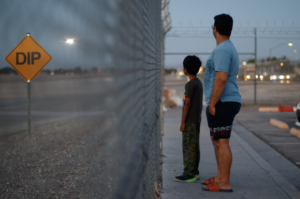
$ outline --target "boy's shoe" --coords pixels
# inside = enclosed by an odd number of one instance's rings
[[[196,174],[194,178],[197,180],[200,180],[200,178],[199,174]]]
[[[183,173],[184,174],[180,176],[176,176],[175,179],[176,181],[181,182],[196,182],[196,180],[195,175],[191,174],[187,174]]]

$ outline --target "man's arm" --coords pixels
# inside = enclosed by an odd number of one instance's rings
[[[190,97],[186,97],[185,102],[185,104],[183,112],[181,124],[180,129],[180,130],[182,133],[185,129],[185,125],[186,119],[188,115],[190,109],[191,103],[191,99]]]
[[[223,92],[226,85],[227,80],[228,76],[228,73],[219,71],[216,71],[212,94],[210,100],[208,109],[209,109],[210,114],[214,116],[216,112],[215,106],[216,104],[219,100]]]

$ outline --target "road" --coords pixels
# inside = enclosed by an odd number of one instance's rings
[[[296,106],[300,101],[300,82],[295,82],[285,83],[266,81],[257,81],[257,103],[264,105],[274,105],[278,106],[279,104],[286,105]],[[238,81],[238,85],[242,98],[243,104],[254,104],[254,85],[253,81]],[[177,93],[180,97],[183,96],[183,91],[184,93],[183,87],[186,81],[186,77],[184,76],[179,79],[169,76],[165,76],[165,87],[177,90]],[[200,76],[200,78],[203,83],[203,76]]]
[[[81,115],[99,114],[101,110],[110,105],[110,100],[103,95],[105,87],[100,85],[106,85],[106,89],[110,84],[111,78],[109,77],[100,78],[96,77],[80,76],[67,77],[63,76],[39,76],[31,83],[32,107],[32,125],[37,126],[41,124],[69,119]],[[0,137],[3,136],[27,130],[27,113],[28,109],[27,88],[27,84],[23,79],[18,76],[5,76],[0,79],[0,124],[2,128],[0,130]]]

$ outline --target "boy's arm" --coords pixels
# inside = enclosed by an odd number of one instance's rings
[[[182,118],[180,129],[180,130],[182,133],[185,129],[185,125],[186,119],[190,109],[191,103],[191,99],[190,97],[186,97],[185,105],[184,108]]]

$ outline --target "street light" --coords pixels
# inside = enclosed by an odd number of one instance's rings
[[[74,43],[74,39],[67,39],[66,42],[68,44],[73,44]]]
[[[271,58],[272,50],[281,46],[283,46],[287,44],[289,46],[293,46],[293,43],[284,43],[280,44],[270,49],[270,52],[269,61],[271,61]]]

